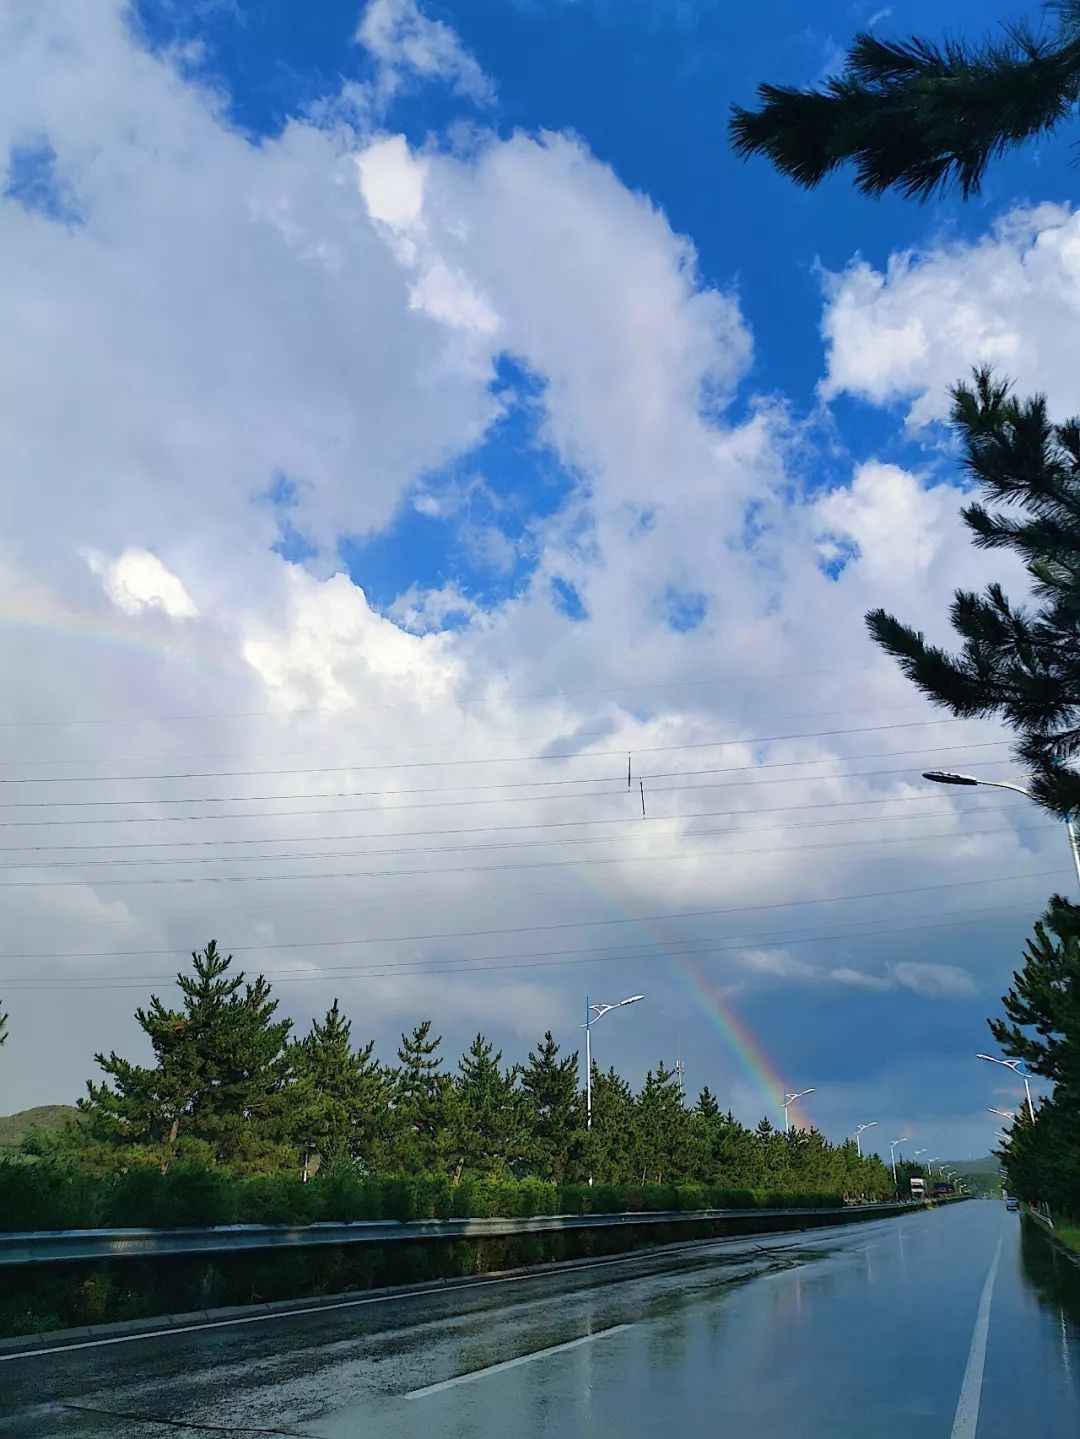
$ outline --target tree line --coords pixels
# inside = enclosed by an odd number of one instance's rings
[[[177,977],[177,1003],[154,996],[135,1016],[153,1051],[151,1064],[138,1064],[113,1053],[95,1055],[102,1077],[88,1082],[76,1123],[58,1140],[34,1135],[27,1148],[39,1159],[66,1159],[97,1175],[197,1165],[239,1177],[290,1175],[298,1177],[424,1175],[450,1183],[536,1179],[550,1185],[708,1185],[714,1189],[887,1198],[892,1195],[892,1176],[876,1156],[860,1157],[852,1140],[835,1146],[814,1130],[785,1133],[763,1118],[754,1129],[742,1125],[706,1087],[687,1105],[677,1075],[661,1061],[636,1091],[614,1068],[592,1070],[592,1128],[587,1129],[578,1052],[564,1053],[549,1030],[520,1064],[511,1064],[479,1033],[455,1064],[448,1060],[429,1020],[402,1034],[393,1061],[377,1056],[373,1042],[357,1042],[338,1001],[302,1035],[295,1035],[264,975],[249,979],[212,940]]]
[[[1031,598],[1018,605],[995,583],[980,593],[957,591],[949,615],[961,647],[952,655],[881,609],[866,616],[871,635],[926,695],[958,717],[1000,717],[1017,735],[1015,753],[1034,801],[1067,823],[1080,808],[1080,599],[1080,418],[1052,421],[1045,396],[1019,398],[973,354],[974,382],[954,388],[952,423],[976,499],[962,511],[977,547],[1014,552],[1026,566]],[[842,165],[854,165],[856,187],[871,197],[893,192],[924,201],[941,192],[978,195],[987,166],[1011,149],[1075,122],[1080,91],[1080,0],[1054,0],[1057,24],[1014,22],[981,43],[955,37],[938,44],[922,35],[899,40],[865,32],[855,36],[840,72],[816,88],[761,84],[757,111],[734,106],[730,132],[737,153],[768,158],[780,173],[811,189]],[[991,1031],[1004,1053],[1050,1083],[1050,1092],[1032,1111],[1022,1102],[999,1153],[1011,1192],[1077,1220],[1080,1216],[1080,906],[1055,894],[1035,930]]]

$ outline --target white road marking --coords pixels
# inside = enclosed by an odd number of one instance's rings
[[[161,1328],[124,1335],[95,1338],[59,1345],[52,1345],[0,1355],[0,1363],[47,1356],[62,1353],[143,1341],[157,1338],[223,1328],[238,1327],[277,1320],[386,1303],[423,1299],[458,1290],[477,1289],[553,1277],[616,1264],[643,1257],[641,1250],[605,1259],[584,1262],[555,1271],[549,1270],[444,1285],[436,1289],[426,1289],[409,1293],[388,1294],[277,1311]]]
[[[629,1324],[619,1324],[600,1331],[488,1366],[481,1369],[472,1371],[407,1392],[402,1397],[411,1400],[420,1398],[497,1373],[512,1369],[528,1363],[571,1350],[600,1339],[624,1332],[633,1327]]]
[[[967,1363],[951,1432],[951,1439],[976,1439],[985,1361],[992,1296],[1005,1235],[1002,1230],[981,1294]]]

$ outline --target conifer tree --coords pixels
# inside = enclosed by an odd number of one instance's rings
[[[560,1183],[566,1178],[572,1155],[579,1144],[583,1121],[581,1100],[578,1088],[578,1055],[576,1051],[562,1059],[558,1058],[560,1049],[551,1032],[547,1030],[543,1040],[529,1056],[521,1076],[521,1085],[527,1097],[527,1114],[531,1132],[530,1155],[534,1171],[539,1177]]]

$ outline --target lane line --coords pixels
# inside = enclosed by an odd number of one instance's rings
[[[951,1432],[951,1439],[976,1439],[986,1353],[992,1296],[1004,1240],[1003,1228],[988,1271],[979,1302],[969,1354]]]
[[[597,1268],[611,1267],[644,1257],[641,1250],[609,1258],[584,1262],[555,1271],[529,1272],[480,1280],[471,1280],[413,1292],[381,1295],[242,1316],[183,1325],[170,1325],[163,1328],[123,1335],[93,1338],[59,1345],[52,1345],[0,1355],[0,1363],[149,1340],[163,1337],[224,1328],[230,1328],[379,1304],[424,1299],[460,1290],[470,1290],[559,1277]],[[723,1238],[703,1243],[725,1244]],[[736,1244],[743,1242],[737,1238],[726,1242]],[[642,1278],[655,1277],[647,1273]]]
[[[632,1328],[632,1324],[619,1324],[603,1330],[485,1367],[449,1378],[405,1393],[402,1397],[409,1400],[421,1398],[494,1374],[506,1371],[552,1355],[569,1351],[603,1338],[625,1332]]]

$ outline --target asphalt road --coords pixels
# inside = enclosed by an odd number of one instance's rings
[[[891,1439],[1075,1439],[1080,1432],[1080,1269],[1000,1204],[986,1201],[835,1230],[712,1244],[573,1270],[245,1324],[0,1361],[0,1434],[18,1439],[34,1436],[160,1436],[170,1434],[299,1434],[311,1439],[472,1439],[714,1435],[727,1439]]]

